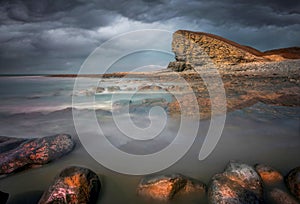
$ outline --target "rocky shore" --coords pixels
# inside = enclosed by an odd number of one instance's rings
[[[117,101],[111,105],[121,110],[124,105],[128,105],[132,111],[143,111],[145,106],[149,107],[159,105],[163,107],[174,117],[185,115],[191,117],[200,115],[201,120],[213,116],[211,110],[212,99],[218,110],[214,114],[222,114],[247,107],[259,102],[283,106],[300,106],[300,48],[291,48],[262,52],[250,47],[244,46],[212,34],[187,31],[176,31],[174,35],[172,46],[177,60],[170,63],[167,70],[151,72],[129,73],[124,72],[101,75],[86,75],[81,77],[119,78],[124,77],[145,79],[156,84],[138,87],[136,91],[145,92],[159,92],[164,91],[176,94],[176,100],[169,102],[162,98],[156,99],[145,99],[139,104],[132,104],[130,100]],[[223,172],[216,172],[208,184],[178,173],[163,175],[152,175],[142,178],[136,189],[136,196],[155,202],[168,202],[188,194],[195,194],[211,204],[253,204],[265,203],[284,204],[295,204],[300,202],[300,167],[296,167],[284,176],[276,169],[264,164],[251,165],[238,162],[230,161]],[[26,139],[0,136],[0,178],[27,169],[39,167],[55,160],[71,152],[75,146],[75,142],[70,135],[60,134],[56,135],[31,139]],[[51,184],[44,192],[39,201],[40,204],[61,203],[96,203],[100,193],[104,188],[97,174],[92,170],[84,167],[70,166],[61,171]],[[226,97],[225,107],[221,106],[225,103],[222,97],[210,95],[204,76],[211,81],[210,88],[217,91],[221,84],[213,83],[214,79],[221,78]],[[105,91],[117,92],[122,90],[117,86],[104,87],[93,87],[89,94],[101,93]],[[6,203],[9,198],[9,192],[5,192],[5,189],[0,189],[0,203]],[[79,77],[76,75],[53,75],[53,77]],[[192,105],[194,97],[200,108],[196,109]],[[173,84],[164,86],[158,84]],[[179,85],[184,81],[186,85]],[[183,112],[181,106],[186,107]]]
[[[153,175],[142,178],[136,189],[137,196],[151,202],[166,203],[181,198],[187,195],[193,195],[201,199],[204,203],[219,204],[247,204],[260,203],[283,204],[296,204],[300,202],[299,191],[300,193],[300,182],[299,178],[300,172],[300,167],[293,168],[286,176],[284,181],[280,172],[271,167],[263,164],[259,164],[254,167],[248,164],[230,161],[223,172],[217,173],[211,178],[209,183],[206,184],[196,179],[185,176],[177,173],[168,175]],[[98,175],[88,168],[76,166],[71,166],[62,170],[54,179],[47,190],[45,190],[38,203],[41,204],[60,203],[64,204],[75,203],[83,203],[92,204],[96,203],[100,195],[100,191],[103,187]],[[8,199],[9,194],[0,191],[0,199],[1,203],[5,204]]]
[[[157,92],[162,89],[168,92],[182,92],[176,95],[176,100],[168,104],[168,111],[173,116],[179,116],[182,114],[191,117],[200,115],[201,120],[211,117],[211,104],[214,103],[218,111],[212,114],[222,114],[250,106],[259,102],[276,105],[285,106],[300,106],[300,47],[278,49],[262,52],[248,46],[244,46],[216,35],[205,33],[180,30],[173,33],[172,49],[175,54],[176,61],[170,63],[167,69],[159,71],[147,72],[123,72],[99,75],[92,76],[92,77],[111,78],[124,78],[132,79],[136,78],[145,79],[155,84],[171,83],[176,84],[185,83],[182,87],[178,88],[161,87],[160,89],[156,86],[142,87],[136,91],[143,91],[144,87],[149,91]],[[208,82],[211,90],[219,91],[220,87],[225,89],[226,100],[219,95],[211,96],[208,90]],[[191,105],[194,97],[196,97],[199,107],[198,111]],[[98,90],[103,91],[103,87],[95,87],[94,93]],[[71,77],[91,77],[89,76],[77,76],[75,75]],[[180,106],[186,110],[181,113]],[[114,91],[118,88],[114,86]],[[59,77],[67,77],[63,75]]]

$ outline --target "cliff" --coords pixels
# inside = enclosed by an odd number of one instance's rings
[[[235,65],[247,64],[254,62],[267,62],[282,61],[288,59],[300,59],[300,48],[296,47],[273,50],[262,52],[251,47],[242,45],[219,36],[207,33],[182,30],[178,30],[173,35],[172,50],[175,54],[176,61],[170,63],[168,67],[174,71],[181,71],[193,69],[199,69],[208,68],[213,65],[219,68],[226,68]]]

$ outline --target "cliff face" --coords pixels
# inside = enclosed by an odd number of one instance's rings
[[[178,30],[173,34],[172,49],[176,57],[176,61],[170,63],[168,67],[169,68],[175,71],[182,71],[192,69],[200,69],[207,68],[213,66],[220,68],[225,68],[229,66],[242,64],[254,62],[260,62],[281,61],[285,59],[285,57],[277,53],[278,52],[274,53],[269,51],[265,53],[248,46],[244,46],[216,35],[205,33],[199,32],[195,32],[183,30]]]

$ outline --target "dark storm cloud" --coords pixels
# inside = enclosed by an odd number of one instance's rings
[[[94,1],[76,0],[1,0],[0,5],[0,73],[13,73],[32,72],[36,73],[51,72],[75,72],[90,52],[105,40],[123,32],[146,28],[159,28],[174,31],[178,29],[188,29],[214,33],[223,36],[240,43],[250,45],[263,50],[275,48],[300,45],[300,1],[294,0],[254,0],[250,1],[236,0],[189,1],[179,0],[142,0],[123,1],[119,0]]]
[[[252,26],[275,25],[284,26],[298,24],[300,23],[300,1],[294,0],[281,1],[281,0],[274,1],[268,0],[261,0],[248,1],[240,0],[238,1],[234,0],[212,1],[168,1],[129,1],[115,1],[108,1],[108,3],[101,4],[106,8],[113,10],[123,15],[132,19],[150,22],[162,20],[167,20],[171,18],[183,16],[190,20],[199,19],[206,19],[217,25],[225,23],[232,25],[233,24],[238,24],[244,26]],[[110,7],[112,2],[114,6]]]

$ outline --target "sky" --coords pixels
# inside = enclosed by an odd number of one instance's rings
[[[271,49],[294,46],[300,46],[300,0],[294,0],[193,0],[134,0],[128,1],[118,0],[0,0],[0,74],[46,74],[77,73],[85,60],[95,49],[108,40],[124,33],[144,29],[161,29],[173,32],[180,29],[213,33],[245,45],[251,46],[263,51]],[[164,66],[175,57],[170,54],[161,56],[146,51],[138,56],[134,54],[122,63],[118,62],[113,71],[127,71],[135,61],[146,59],[149,65],[154,64]],[[143,37],[137,40],[143,41]],[[125,42],[126,46],[131,45]]]

